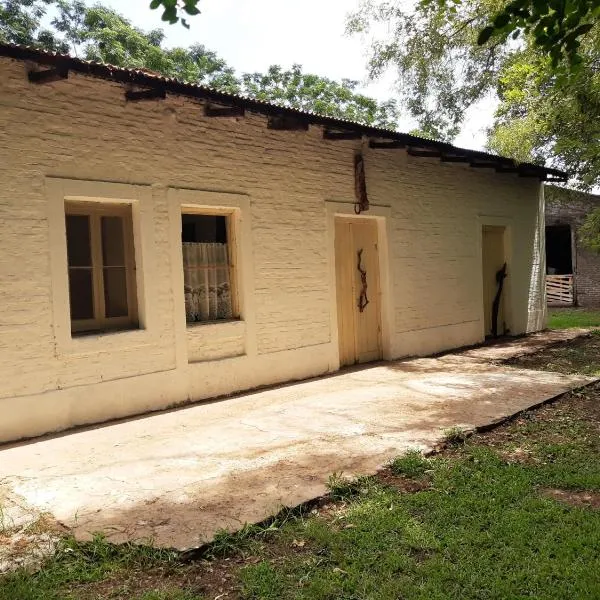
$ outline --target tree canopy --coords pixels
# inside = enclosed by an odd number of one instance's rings
[[[511,30],[508,24],[503,32],[482,40],[481,31],[510,5],[502,0],[458,0],[422,1],[412,6],[390,0],[364,0],[360,9],[348,19],[348,30],[353,33],[370,35],[369,73],[375,79],[390,68],[397,73],[401,104],[418,122],[420,129],[439,139],[452,140],[462,126],[467,110],[478,101],[496,96],[499,101],[488,140],[490,149],[523,161],[543,163],[546,158],[553,166],[571,171],[578,186],[585,188],[600,184],[600,161],[598,143],[600,136],[600,35],[596,27],[579,32],[576,65],[566,59],[557,61],[538,42],[534,26]]]
[[[245,73],[241,79],[241,89],[243,94],[256,99],[274,102],[282,105],[343,119],[395,129],[398,118],[398,110],[395,100],[380,102],[356,92],[358,81],[345,79],[340,82],[316,75],[304,73],[300,65],[295,65],[288,71],[276,65],[270,67],[266,73]]]
[[[298,64],[287,70],[278,65],[273,65],[264,73],[249,73],[238,75],[233,68],[214,52],[199,44],[184,48],[169,48],[165,46],[165,33],[160,29],[144,32],[115,11],[99,4],[88,6],[80,0],[0,0],[0,41],[31,45],[52,51],[67,52],[79,57],[129,68],[143,68],[188,82],[206,85],[222,91],[239,94],[325,115],[388,128],[397,128],[398,111],[395,101],[379,102],[357,92],[358,82],[347,80],[339,82],[317,75],[303,72]],[[40,23],[49,8],[53,8],[50,28],[43,28]]]
[[[591,30],[600,17],[600,0],[512,0],[505,2],[488,15],[485,25],[479,31],[477,42],[481,46],[493,37],[505,39],[510,35],[515,40],[523,34],[531,35],[534,45],[543,53],[550,57],[554,67],[565,57],[573,66],[580,62],[579,49],[582,37]],[[200,14],[199,8],[200,0],[151,0],[150,9],[162,9],[162,19],[172,24],[179,22],[188,27],[187,16]],[[448,4],[452,13],[459,4],[469,0],[419,0],[421,8],[438,7],[444,4]]]
[[[528,35],[536,49],[550,58],[553,67],[557,67],[561,60],[566,59],[572,67],[582,62],[579,50],[583,38],[596,24],[600,15],[600,0],[510,0],[497,13],[490,16],[487,26],[479,32],[478,44],[483,45],[492,37],[506,39],[509,35],[516,40],[523,34]]]

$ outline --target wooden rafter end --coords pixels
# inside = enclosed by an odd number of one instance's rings
[[[441,151],[433,149],[427,149],[411,147],[409,146],[407,149],[407,153],[411,156],[415,157],[428,158],[438,158],[442,155]]]
[[[209,117],[240,117],[244,116],[245,112],[244,108],[236,105],[228,106],[205,104],[205,115]]]
[[[64,67],[57,66],[49,69],[41,70],[32,70],[28,72],[28,79],[31,83],[42,84],[67,79],[69,71]]]
[[[125,93],[125,97],[127,101],[139,101],[157,99],[166,99],[166,93],[165,89],[161,88],[149,88],[151,89],[139,90],[127,90]]]
[[[369,147],[373,149],[402,149],[406,147],[406,143],[396,140],[383,142],[372,140],[369,141]]]
[[[363,138],[361,132],[346,130],[348,131],[337,131],[326,129],[323,132],[323,138],[329,140],[354,140]]]
[[[307,131],[309,128],[308,120],[285,115],[279,116],[269,116],[267,125],[268,129],[284,131]]]

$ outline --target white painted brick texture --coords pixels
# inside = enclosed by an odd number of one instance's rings
[[[312,126],[309,132],[268,131],[265,117],[251,113],[240,119],[205,118],[201,104],[181,97],[126,104],[123,86],[74,74],[68,80],[44,85],[28,84],[24,62],[0,59],[0,382],[0,441],[140,412],[271,383],[328,372],[337,368],[337,343],[331,332],[331,299],[334,292],[329,253],[326,201],[352,202],[354,197],[353,156],[361,142],[323,141],[320,128]],[[542,327],[544,315],[539,280],[539,181],[428,159],[411,158],[403,151],[364,149],[370,203],[391,207],[389,257],[393,312],[390,357],[427,353],[481,341],[481,259],[478,241],[481,214],[511,220],[511,329],[514,334]],[[46,177],[152,185],[153,231],[145,231],[154,247],[154,296],[148,299],[157,314],[152,337],[124,347],[104,335],[105,349],[62,353],[54,337],[47,194]],[[178,362],[173,270],[182,268],[173,262],[167,195],[168,187],[245,194],[250,200],[251,239],[247,245],[253,285],[252,311],[245,323],[203,338],[200,325],[183,337],[187,363]]]

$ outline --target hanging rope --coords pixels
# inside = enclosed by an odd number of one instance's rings
[[[361,212],[369,210],[369,202],[367,194],[364,163],[363,154],[359,153],[354,156],[355,186],[355,197],[354,212],[359,215]]]
[[[361,289],[358,302],[358,307],[361,314],[369,303],[367,295],[367,275],[366,271],[362,266],[362,257],[363,249],[361,248],[357,253],[358,260],[357,264],[357,268],[360,274],[361,280]]]

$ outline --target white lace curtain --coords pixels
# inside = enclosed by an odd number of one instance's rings
[[[182,244],[183,253],[184,285],[186,316],[186,322],[211,321],[221,319],[228,319],[233,317],[230,279],[230,273],[227,244],[215,243],[194,243],[186,242]]]

